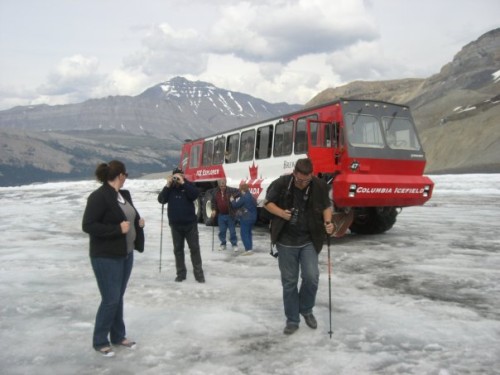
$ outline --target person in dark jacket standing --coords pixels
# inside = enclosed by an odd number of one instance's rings
[[[211,205],[212,213],[211,218],[214,219],[216,215],[219,228],[218,236],[220,241],[220,245],[219,250],[222,251],[226,250],[226,236],[229,228],[230,242],[234,252],[238,252],[237,241],[235,215],[235,211],[231,205],[230,199],[235,198],[239,196],[239,192],[236,188],[227,187],[227,183],[226,179],[220,179],[218,182],[218,187],[214,190]]]
[[[327,234],[332,235],[334,226],[331,224],[332,212],[330,205],[327,186],[324,181],[312,175],[313,171],[312,162],[307,158],[297,160],[293,174],[282,176],[272,182],[267,191],[265,201],[265,207],[273,216],[271,223],[271,240],[278,250],[278,259],[283,291],[283,298],[285,315],[287,319],[284,334],[293,334],[299,327],[301,314],[307,325],[313,329],[317,329],[317,322],[313,314],[319,279],[318,255],[322,248]],[[299,270],[301,271],[302,282],[298,290]]]
[[[186,179],[181,169],[176,168],[171,175],[167,176],[167,184],[159,194],[158,199],[159,203],[163,204],[168,203],[167,207],[167,211],[173,242],[176,267],[176,282],[181,282],[186,279],[187,273],[185,262],[184,244],[186,240],[189,247],[194,276],[197,281],[201,283],[205,282],[199,243],[199,235],[197,223],[198,219],[195,212],[194,201],[198,198],[199,193],[195,185]]]
[[[143,228],[145,224],[133,204],[130,191],[121,189],[128,175],[122,162],[115,160],[98,165],[94,175],[103,185],[89,195],[82,222],[82,230],[89,234],[90,244],[90,258],[101,296],[101,302],[97,312],[93,336],[93,348],[104,356],[109,357],[115,356],[110,344],[121,346],[131,349],[135,348],[136,343],[126,338],[126,332],[123,315],[123,298],[133,266],[133,250],[144,252],[144,233]]]

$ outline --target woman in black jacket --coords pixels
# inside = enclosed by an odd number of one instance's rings
[[[109,357],[115,356],[110,344],[134,349],[136,343],[127,339],[123,317],[123,298],[133,265],[133,249],[143,253],[144,247],[144,220],[134,208],[129,190],[121,190],[128,175],[122,162],[114,160],[110,162],[99,164],[94,174],[103,185],[89,195],[83,217],[82,226],[83,231],[89,234],[91,263],[97,282],[101,296],[101,303],[97,312],[93,337],[93,348],[104,356]]]

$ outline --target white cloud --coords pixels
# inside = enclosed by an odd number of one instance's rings
[[[265,4],[255,4],[248,2],[239,3],[225,7],[221,13],[221,19],[216,22],[211,30],[210,47],[214,53],[231,53],[248,61],[259,62],[271,61],[285,63],[307,54],[314,54],[334,51],[359,40],[371,40],[377,37],[376,29],[373,21],[365,10],[361,1],[347,1],[333,2],[303,0],[295,2],[285,2],[277,7],[275,3]]]
[[[181,75],[210,82],[227,89],[245,92],[269,101],[286,101],[301,104],[333,83],[339,82],[342,71],[332,71],[325,59],[327,55],[363,40],[371,41],[378,35],[373,21],[365,9],[362,1],[331,2],[317,1],[234,2],[228,3],[220,2],[220,15],[205,34],[184,26],[176,29],[166,23],[152,27],[148,34],[143,40],[143,48],[125,61],[125,68],[141,72],[155,84],[175,75]]]
[[[195,29],[184,29],[174,30],[168,23],[162,23],[151,28],[143,39],[143,46],[141,50],[125,58],[124,65],[126,69],[130,69],[137,70],[148,76],[155,77],[163,77],[163,80],[170,75],[198,74],[206,70],[207,56],[202,47],[202,42],[203,38]]]
[[[210,55],[207,72],[197,76],[187,76],[191,79],[198,79],[212,83],[221,88],[247,93],[270,102],[278,102],[283,101],[296,104],[305,103],[320,91],[340,81],[339,76],[334,74],[326,63],[326,55],[308,55],[297,59],[285,65],[277,63],[268,63],[254,64],[233,56]]]
[[[145,90],[149,83],[149,78],[140,72],[131,70],[121,69],[116,69],[108,75],[104,84],[96,89],[95,93],[96,97],[101,97],[109,95],[127,95],[134,96]]]
[[[462,47],[498,25],[499,1],[487,0],[471,3],[444,0],[435,4],[430,0],[403,3],[390,0],[274,0],[153,1],[146,8],[139,0],[130,0],[125,8],[118,0],[75,2],[52,1],[60,6],[43,7],[33,0],[6,2],[0,5],[0,48],[3,52],[0,61],[0,109],[35,103],[68,103],[109,95],[136,95],[149,87],[178,75],[207,81],[224,88],[242,92],[271,101],[305,102],[322,90],[357,79],[378,80],[429,76],[439,71]],[[4,14],[26,14],[25,18],[8,17]],[[472,22],[470,16],[473,11],[481,16]],[[432,5],[434,12],[427,11]]]
[[[48,82],[39,88],[39,92],[49,95],[61,95],[75,93],[87,93],[102,80],[102,75],[98,73],[99,63],[97,58],[93,57],[85,57],[81,55],[75,55],[63,59],[56,67],[54,71],[48,76]]]
[[[259,70],[261,74],[263,79],[270,80],[274,79],[277,76],[281,73],[282,73],[284,67],[282,64],[273,62],[268,62],[270,63],[263,63],[259,64]]]
[[[361,41],[346,48],[340,51],[337,51],[329,55],[325,62],[331,67],[332,72],[338,75],[344,83],[356,80],[373,80],[386,79],[394,75],[398,78],[406,78],[406,76],[401,76],[397,77],[397,72],[401,72],[404,66],[400,65],[398,61],[386,58],[383,49],[378,41],[370,42]]]

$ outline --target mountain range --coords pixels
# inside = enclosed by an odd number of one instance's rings
[[[82,103],[54,106],[42,105],[17,107],[0,112],[0,186],[4,186],[62,179],[87,178],[91,176],[97,163],[115,158],[123,160],[132,176],[138,177],[144,174],[170,170],[178,162],[180,146],[185,139],[195,138],[299,110],[303,105],[282,103],[270,103],[246,94],[218,88],[207,82],[192,82],[180,76],[147,89],[138,96],[118,96],[89,100]],[[449,173],[500,172],[500,28],[489,32],[463,47],[437,74],[425,79],[413,78],[385,81],[357,81],[321,92],[304,105],[309,107],[338,98],[369,98],[410,105],[427,158],[426,173]]]
[[[284,103],[270,103],[246,94],[218,88],[209,83],[199,81],[193,82],[181,77],[177,77],[154,86],[135,97],[119,96],[88,100],[83,103],[53,106],[43,105],[17,107],[0,112],[0,186],[20,184],[59,179],[85,178],[93,175],[95,167],[99,162],[117,158],[125,162],[131,176],[138,177],[143,174],[172,169],[178,163],[180,147],[185,139],[193,139],[223,130],[292,112],[303,106]]]

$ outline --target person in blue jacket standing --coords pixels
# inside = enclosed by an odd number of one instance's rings
[[[237,210],[240,224],[240,236],[245,249],[244,255],[249,255],[253,254],[252,228],[257,219],[257,206],[256,201],[249,190],[249,185],[243,182],[239,185],[240,195],[238,199],[231,198],[231,206]]]
[[[195,185],[186,179],[182,170],[177,168],[167,178],[167,183],[158,196],[159,203],[163,204],[168,203],[167,207],[167,211],[173,242],[176,267],[176,282],[181,282],[185,280],[187,275],[187,271],[185,263],[184,246],[185,240],[189,247],[194,276],[197,281],[201,283],[205,282],[199,243],[198,220],[195,212],[194,201],[198,198],[199,194],[198,190]]]

